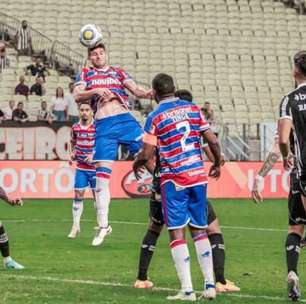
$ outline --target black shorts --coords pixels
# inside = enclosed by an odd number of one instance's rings
[[[161,195],[157,193],[154,191],[153,190],[150,199],[150,207],[149,216],[152,222],[157,225],[160,226],[165,224],[162,210]]]
[[[149,214],[151,221],[155,224],[159,226],[165,224],[162,210],[161,195],[155,192],[152,192],[150,200],[150,214]],[[208,207],[207,205],[208,211],[208,225],[210,225],[210,224],[217,219],[213,206],[208,200]]]
[[[301,181],[296,178],[293,176],[291,176],[291,181],[290,190],[288,198],[289,223],[290,226],[299,225],[306,225],[306,213],[302,202],[301,193]]]

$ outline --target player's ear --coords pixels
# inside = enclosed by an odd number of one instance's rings
[[[155,99],[158,103],[158,100],[159,102],[158,97],[156,93],[156,91],[157,90],[153,89],[152,90],[153,99]]]

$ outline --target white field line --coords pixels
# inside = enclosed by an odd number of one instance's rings
[[[6,219],[0,218],[3,223],[7,222],[8,223],[71,223],[71,220],[61,220],[53,219],[55,220],[41,219]],[[251,230],[256,231],[275,232],[287,232],[287,230],[285,229],[270,228],[256,227],[234,226],[222,226],[220,227],[224,229],[241,230]],[[148,223],[146,222],[121,221],[120,221],[110,221],[111,224],[133,225],[148,225]],[[85,219],[80,220],[83,222],[96,222],[95,220]]]
[[[116,282],[107,282],[90,280],[70,279],[65,279],[53,277],[46,277],[22,275],[6,274],[0,273],[0,277],[21,280],[31,280],[40,281],[38,280],[44,281],[62,283],[78,284],[83,285],[89,285],[104,286],[115,287],[132,288],[132,285]],[[228,294],[222,294],[222,296],[234,297],[239,298],[258,299],[262,299],[272,301],[279,301],[288,302],[288,298],[277,297],[262,295],[255,295],[235,293],[230,293],[232,294],[226,293]],[[161,287],[154,287],[153,290],[156,291],[163,291],[176,292],[176,289]],[[306,300],[300,300],[301,303],[306,303]],[[200,291],[196,291],[197,293],[201,293]]]

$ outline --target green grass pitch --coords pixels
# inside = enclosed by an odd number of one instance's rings
[[[80,237],[75,240],[66,239],[71,226],[71,202],[67,200],[26,200],[23,208],[13,208],[3,203],[0,206],[0,218],[3,222],[10,238],[11,254],[16,260],[25,266],[26,270],[14,271],[0,270],[0,303],[53,303],[113,303],[167,303],[166,296],[176,292],[171,289],[177,289],[179,285],[168,246],[168,238],[166,230],[159,241],[152,263],[150,278],[155,282],[156,290],[136,290],[132,288],[135,279],[138,260],[139,246],[146,229],[148,206],[147,200],[134,200],[112,200],[110,215],[113,232],[101,247],[95,248],[90,245],[94,235],[95,215],[92,202],[88,200],[85,205]],[[241,288],[240,294],[221,295],[213,302],[226,304],[255,303],[286,303],[287,299],[284,245],[287,227],[287,206],[285,200],[274,200],[266,201],[261,205],[254,205],[250,200],[215,200],[213,203],[222,226],[226,244],[226,276],[237,283]],[[196,290],[200,292],[202,285],[202,278],[197,264],[193,244],[189,241],[191,256],[193,282]],[[301,251],[299,269],[302,290],[306,290],[305,251]]]

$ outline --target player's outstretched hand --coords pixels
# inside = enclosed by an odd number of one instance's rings
[[[216,166],[218,165],[213,165],[210,167],[209,176],[210,177],[217,179],[219,178],[221,174],[221,170],[220,165]]]
[[[255,177],[252,190],[252,198],[254,203],[261,203],[263,202],[263,198],[260,190],[259,189],[260,179],[261,181],[260,177],[256,176],[258,177]]]
[[[294,155],[291,153],[289,153],[287,157],[288,158],[283,159],[283,164],[284,168],[286,171],[290,171],[292,168],[294,164]]]
[[[133,164],[133,171],[137,180],[141,179],[141,175],[144,173],[145,169],[139,162],[135,161]]]

